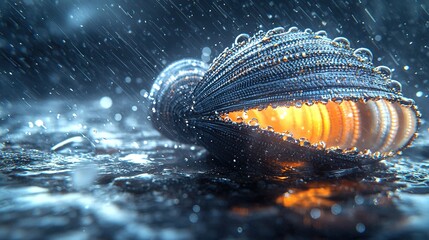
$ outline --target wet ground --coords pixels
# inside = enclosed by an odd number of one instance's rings
[[[161,136],[151,126],[143,103],[130,104],[128,100],[114,100],[112,106],[104,101],[56,101],[51,100],[34,103],[11,103],[0,105],[0,239],[239,239],[342,238],[403,239],[429,239],[429,140],[426,127],[421,129],[421,136],[410,150],[405,151],[403,156],[394,158],[358,172],[340,176],[333,174],[316,175],[294,171],[293,165],[284,176],[251,176],[217,169],[218,164],[202,148],[173,142]]]

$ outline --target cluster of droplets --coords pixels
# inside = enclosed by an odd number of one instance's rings
[[[247,44],[259,38],[262,41],[269,41],[272,37],[279,36],[285,34],[291,34],[300,32],[299,28],[292,26],[286,32],[286,29],[282,27],[278,27],[268,30],[265,34],[262,30],[260,31],[252,37],[248,34],[244,33],[240,34],[236,37],[234,42],[231,48],[226,48],[220,56],[214,60],[214,66],[219,58],[223,58],[233,53],[234,49],[238,50]],[[400,95],[402,91],[402,86],[398,81],[391,79],[391,74],[392,70],[388,67],[384,66],[378,66],[373,68],[374,73],[379,74],[382,78],[386,80],[391,90]],[[360,61],[365,63],[372,64],[373,58],[373,54],[369,49],[365,48],[358,48],[353,51],[353,55]],[[351,49],[350,41],[344,37],[337,37],[330,41],[333,46]],[[307,28],[303,32],[307,34],[313,34],[315,38],[328,38],[328,35],[326,31],[322,30],[313,33],[312,29]],[[285,56],[282,60],[285,62],[289,59]],[[304,52],[302,57],[306,57]]]
[[[244,110],[242,115],[238,115],[235,119],[231,119],[226,112],[219,120],[233,124],[239,124],[257,128],[252,129],[262,132],[267,132],[274,133],[280,136],[283,141],[289,142],[298,145],[302,147],[308,147],[313,148],[319,150],[324,150],[328,152],[335,152],[340,154],[355,155],[361,157],[370,157],[374,159],[381,159],[387,157],[391,157],[396,154],[401,155],[403,151],[395,151],[383,152],[377,151],[373,152],[369,149],[365,149],[361,150],[356,147],[352,147],[343,149],[338,146],[327,147],[326,142],[322,141],[312,143],[304,137],[296,138],[292,135],[294,134],[288,131],[280,132],[276,132],[272,126],[268,125],[265,127],[260,126],[257,118],[249,118],[246,110]],[[300,101],[292,103],[284,103],[280,105],[283,107],[292,107],[301,108],[304,104]],[[342,102],[342,99],[328,99],[325,101],[317,101],[325,105],[330,102],[334,102],[338,104]],[[275,109],[280,106],[277,104],[270,104],[266,106],[262,105],[257,108],[258,111],[262,111],[269,106]],[[311,106],[316,103],[308,99],[308,101],[304,102],[307,106]],[[358,101],[365,102],[368,100],[361,98],[363,99],[353,99],[353,101]],[[417,113],[418,117],[420,117],[420,114],[415,105],[411,106],[413,107]],[[412,138],[416,138],[418,135],[416,132]],[[220,117],[219,113],[216,114]]]

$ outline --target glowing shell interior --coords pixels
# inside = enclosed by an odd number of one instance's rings
[[[246,34],[239,35],[232,47],[224,50],[209,66],[198,60],[185,59],[172,64],[159,75],[152,88],[150,95],[152,102],[152,123],[161,133],[174,140],[201,145],[208,149],[220,162],[231,163],[234,167],[258,170],[260,166],[271,166],[275,162],[283,163],[300,161],[330,168],[346,168],[375,162],[398,153],[408,146],[417,135],[417,130],[420,123],[420,114],[413,100],[402,96],[400,82],[391,79],[390,68],[383,66],[374,67],[372,63],[372,53],[366,48],[351,49],[348,39],[341,37],[330,40],[324,31],[314,33],[310,30],[300,31],[294,26],[287,31],[281,27],[265,32],[260,32],[252,37]]]

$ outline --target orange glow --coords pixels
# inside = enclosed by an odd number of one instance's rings
[[[317,103],[310,106],[305,104],[300,107],[280,107],[274,108],[270,106],[262,110],[254,109],[230,112],[221,116],[225,121],[229,116],[229,119],[237,123],[242,123],[254,126],[258,124],[261,129],[267,129],[279,133],[293,134],[294,139],[304,138],[312,144],[323,142],[326,147],[337,147],[344,149],[355,147],[360,150],[370,149],[373,152],[377,151],[384,152],[395,151],[403,147],[411,137],[417,126],[417,119],[411,109],[398,103],[394,103],[384,100],[375,101],[361,102],[345,101],[341,103],[336,103],[331,101],[326,104]]]
[[[286,193],[276,199],[276,203],[284,206],[285,207],[295,207],[309,209],[315,207],[329,207],[335,203],[328,198],[332,196],[332,188],[329,186],[323,186],[325,187],[311,188],[303,191],[301,190],[295,190],[298,192]]]
[[[355,195],[360,192],[376,192],[385,191],[389,187],[373,183],[363,183],[358,181],[346,180],[342,179],[337,182],[313,182],[306,185],[306,188],[302,189],[298,188],[293,188],[276,198],[276,203],[285,207],[289,208],[309,210],[316,207],[319,208],[329,208],[338,201],[339,197],[347,195]],[[379,201],[379,204],[384,204],[388,203],[390,198],[384,198]]]

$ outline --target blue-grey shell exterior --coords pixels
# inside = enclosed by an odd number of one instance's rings
[[[186,59],[175,62],[162,71],[155,81],[150,92],[149,96],[152,102],[151,115],[151,119],[153,124],[156,129],[169,138],[175,140],[187,143],[196,143],[196,136],[189,131],[193,128],[189,124],[187,119],[191,118],[193,105],[193,91],[195,87],[202,79],[208,67],[204,62],[191,59]]]
[[[356,49],[350,48],[348,40],[344,38],[329,39],[324,31],[314,33],[309,30],[299,31],[294,27],[286,31],[282,28],[276,28],[265,33],[261,32],[252,37],[244,35],[238,37],[232,47],[226,49],[208,66],[201,61],[186,59],[173,63],[158,76],[150,94],[153,103],[152,118],[155,128],[168,137],[174,140],[202,145],[218,159],[237,168],[252,169],[256,171],[277,161],[306,161],[334,168],[346,168],[378,161],[379,157],[359,155],[357,152],[345,154],[342,150],[320,150],[305,144],[300,146],[293,138],[286,140],[281,135],[262,130],[255,126],[242,125],[223,121],[218,117],[221,113],[258,107],[262,108],[271,105],[287,105],[344,100],[364,101],[381,98],[413,106],[413,100],[402,97],[400,83],[390,79],[390,69],[383,66],[373,67],[371,51],[362,48]]]
[[[369,50],[356,52],[347,45],[335,42],[325,36],[314,33],[277,30],[261,33],[240,43],[236,43],[231,49],[227,49],[215,60],[206,74],[195,90],[195,111],[199,113],[221,112],[276,103],[288,103],[296,101],[325,101],[332,99],[386,98],[396,101],[410,101],[410,99],[403,98],[396,87],[396,81],[392,81],[376,71],[371,61],[371,56],[366,56]]]

